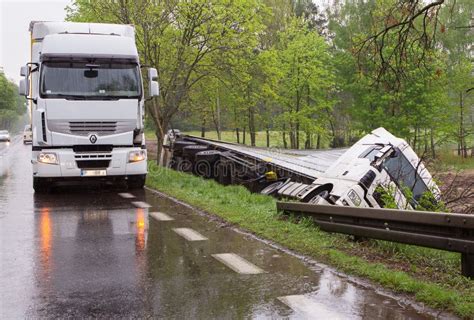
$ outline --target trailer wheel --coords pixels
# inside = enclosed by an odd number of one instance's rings
[[[183,148],[187,146],[196,145],[196,143],[190,141],[178,140],[174,142],[172,147],[173,153],[173,155],[178,157],[181,156],[182,156],[183,150]]]
[[[215,178],[217,174],[217,167],[216,165],[220,158],[221,152],[216,150],[208,150],[204,151],[196,152],[195,158],[194,173],[202,177],[207,178]]]
[[[280,189],[291,180],[289,179],[285,180],[287,181],[279,181],[271,184],[266,187],[260,191],[261,194],[268,195],[273,195],[278,192],[279,188]]]
[[[146,179],[146,175],[139,175],[135,176],[130,176],[127,181],[127,185],[128,189],[143,189]]]
[[[33,188],[36,194],[37,193],[45,193],[49,192],[51,185],[47,183],[46,179],[38,177],[33,177]]]
[[[208,146],[202,145],[188,145],[190,146],[185,146],[182,151],[183,157],[191,161],[194,161],[197,153],[208,150]]]

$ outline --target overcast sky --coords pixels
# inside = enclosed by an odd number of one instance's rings
[[[0,67],[3,67],[6,76],[18,83],[20,78],[19,71],[21,66],[30,60],[30,41],[28,29],[30,21],[36,20],[57,21],[63,21],[65,17],[65,7],[72,1],[68,0],[0,0]]]

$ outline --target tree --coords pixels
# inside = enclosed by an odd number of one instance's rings
[[[474,34],[469,26],[472,25],[472,12],[474,12],[474,2],[466,0],[446,1],[446,5],[449,10],[443,10],[440,14],[440,21],[443,27],[442,32],[440,32],[439,39],[443,50],[448,57],[447,72],[449,79],[449,88],[451,99],[451,104],[455,108],[451,119],[457,124],[453,134],[458,145],[458,154],[467,157],[467,137],[474,134],[473,112],[470,108],[474,100],[474,83],[472,53],[474,38]]]
[[[344,100],[348,105],[344,109],[349,111],[357,129],[367,132],[381,125],[393,133],[408,139],[420,152],[430,149],[433,156],[437,138],[442,140],[450,130],[449,115],[450,111],[447,93],[445,89],[447,82],[445,56],[435,48],[427,50],[424,46],[413,44],[403,56],[393,56],[403,68],[403,78],[394,71],[381,73],[380,64],[383,59],[375,48],[361,58],[359,49],[360,39],[367,39],[369,30],[379,30],[387,23],[382,19],[390,10],[392,3],[371,1],[367,2],[347,2],[332,13],[330,27],[334,35],[334,50],[338,81],[341,85],[341,91],[346,95]],[[399,44],[397,38],[385,36],[383,54],[392,53]],[[424,58],[420,68],[420,57]]]
[[[295,18],[287,29],[281,33],[280,47],[278,53],[281,77],[277,93],[279,101],[284,107],[284,111],[280,117],[281,123],[288,127],[291,148],[300,148],[300,130],[304,131],[309,141],[311,133],[320,133],[324,131],[325,127],[324,121],[328,110],[332,108],[334,102],[331,97],[334,86],[334,80],[331,65],[331,59],[328,48],[323,38],[309,28],[301,19]]]
[[[0,128],[5,128],[10,129],[19,116],[25,113],[26,110],[25,105],[25,98],[18,96],[18,87],[12,82],[8,80],[2,72],[0,72]]]

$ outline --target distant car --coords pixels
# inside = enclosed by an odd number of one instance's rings
[[[30,125],[26,125],[24,130],[23,137],[23,144],[32,143],[32,132],[31,127]]]
[[[10,136],[9,132],[6,130],[0,130],[0,142],[6,142],[4,141],[9,142],[10,142],[11,139]]]

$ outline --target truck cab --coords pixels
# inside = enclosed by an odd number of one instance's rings
[[[145,97],[139,58],[135,43],[134,26],[127,25],[57,22],[31,22],[30,27],[32,42],[31,53],[32,61],[21,69],[20,94],[26,95],[31,102],[32,124],[32,146],[33,184],[35,191],[41,191],[53,184],[74,183],[84,183],[90,181],[125,181],[130,188],[143,187],[147,173],[145,140],[144,135]],[[157,73],[155,69],[149,69],[148,76],[149,98],[158,95]]]
[[[402,139],[397,138],[384,129],[380,127],[357,142],[323,174],[313,184],[318,185],[319,191],[308,202],[316,204],[332,204],[349,206],[381,208],[387,205],[381,196],[382,192],[388,194],[397,208],[411,210],[416,208],[420,199],[430,193],[436,202],[440,197],[440,191],[433,179],[421,160],[407,143]]]

